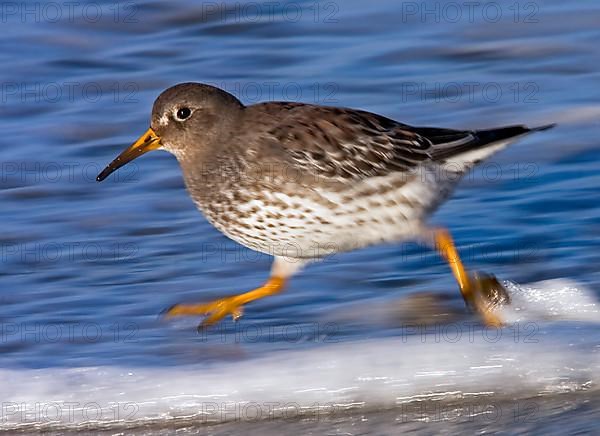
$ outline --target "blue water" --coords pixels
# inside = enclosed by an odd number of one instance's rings
[[[598,242],[600,234],[600,150],[598,139],[600,112],[599,36],[600,6],[595,2],[546,1],[507,3],[484,2],[473,9],[457,2],[351,2],[195,3],[180,1],[84,2],[73,8],[61,3],[2,4],[1,75],[0,203],[3,211],[0,238],[0,363],[3,377],[24,380],[36,373],[56,395],[39,397],[65,400],[72,388],[60,383],[70,372],[92,367],[106,368],[107,374],[142,371],[141,382],[159,398],[162,389],[151,390],[157,373],[183,377],[188,367],[203,368],[232,364],[240,371],[251,371],[254,359],[287,360],[288,353],[301,353],[306,364],[332,349],[347,354],[364,342],[374,349],[391,339],[402,357],[402,306],[424,292],[433,293],[453,319],[477,321],[465,313],[449,269],[437,255],[413,242],[382,246],[334,256],[298,274],[285,293],[248,306],[243,321],[198,335],[194,319],[165,322],[158,314],[175,302],[207,300],[258,286],[267,276],[271,259],[238,246],[209,225],[187,196],[176,160],[166,153],[154,153],[135,161],[98,185],[95,175],[148,127],[152,102],[164,88],[182,81],[199,81],[220,86],[249,104],[269,100],[288,100],[362,108],[414,125],[479,128],[516,123],[535,125],[557,121],[558,128],[528,137],[475,169],[430,220],[451,230],[468,266],[520,284],[559,279],[573,283],[593,305],[600,289]],[[598,384],[598,330],[588,317],[575,326],[531,317],[532,329],[569,347],[578,342],[583,362],[572,390]],[[469,351],[471,343],[462,339],[457,348],[429,343],[420,352],[438,362]],[[388,395],[397,399],[400,393],[375,393],[371,404],[390,406]],[[116,389],[110,376],[94,378],[91,387]],[[1,393],[7,402],[24,394],[16,387]],[[412,386],[410,395],[435,391],[434,385]],[[1,422],[37,425],[44,419],[5,420]],[[536,385],[523,397],[539,395],[544,388]],[[528,361],[528,348],[522,344],[520,361]],[[370,366],[358,364],[355,368],[357,377]],[[488,340],[485,353],[499,353]],[[418,304],[409,316],[427,311]],[[494,385],[502,393],[502,372]],[[87,381],[74,391],[86,392]],[[396,356],[383,365],[394,367]],[[177,400],[164,408],[182,406]],[[548,373],[561,372],[549,364]],[[25,401],[39,400],[32,393]]]

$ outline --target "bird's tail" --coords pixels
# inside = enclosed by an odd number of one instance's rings
[[[464,164],[466,169],[486,158],[522,137],[534,132],[546,130],[555,126],[555,124],[549,124],[531,128],[523,125],[516,125],[490,129],[479,130],[461,133],[465,134],[469,134],[470,140],[464,141],[457,141],[446,143],[436,144],[434,149],[433,156],[434,160],[439,161],[450,160]]]
[[[492,129],[478,130],[474,132],[479,142],[472,148],[480,148],[493,143],[507,140],[528,134],[553,128],[557,124],[553,123],[531,128],[523,125],[516,125]]]

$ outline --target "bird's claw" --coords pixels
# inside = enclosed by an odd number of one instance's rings
[[[208,303],[198,304],[177,304],[168,309],[165,313],[165,317],[169,318],[177,316],[196,316],[200,315],[205,317],[198,329],[202,329],[214,325],[230,314],[235,322],[243,316],[243,306],[234,296],[218,299]]]
[[[510,298],[508,293],[505,288],[494,275],[480,272],[477,272],[470,277],[470,298],[467,302],[470,307],[481,315],[486,325],[491,326],[500,327],[505,324],[496,312],[496,309],[510,303]]]

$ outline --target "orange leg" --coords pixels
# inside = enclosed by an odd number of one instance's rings
[[[215,300],[211,302],[202,304],[176,304],[166,311],[166,317],[204,315],[208,315],[203,321],[200,327],[206,327],[212,325],[221,320],[229,314],[236,320],[243,315],[243,305],[248,303],[280,292],[284,287],[286,283],[286,279],[276,276],[272,276],[264,285],[248,292]]]
[[[462,296],[468,306],[473,308],[480,314],[487,325],[494,326],[501,326],[502,322],[498,316],[491,312],[491,305],[483,293],[485,291],[484,286],[488,286],[489,281],[484,282],[480,280],[471,278],[466,271],[459,256],[452,239],[448,231],[444,229],[435,230],[435,242],[436,248],[448,263],[459,286]]]

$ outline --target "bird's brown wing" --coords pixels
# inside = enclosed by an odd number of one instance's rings
[[[484,130],[461,130],[427,127],[413,127],[373,113],[352,109],[283,102],[270,102],[249,107],[254,113],[252,128],[259,128],[270,139],[271,153],[277,154],[296,168],[310,175],[315,175],[332,181],[349,182],[398,172],[412,174],[415,168],[430,162],[442,163],[451,158],[460,162],[462,153],[512,139],[525,134],[550,128],[554,124],[531,128],[521,125],[516,125]]]
[[[434,159],[437,150],[470,144],[475,138],[472,132],[443,129],[418,129],[372,113],[357,110],[297,104],[269,103],[269,105],[281,105],[279,109],[285,108],[282,120],[269,130],[268,134],[283,148],[296,166],[310,173],[329,178],[352,180],[384,175],[394,172],[407,172],[425,162]]]

